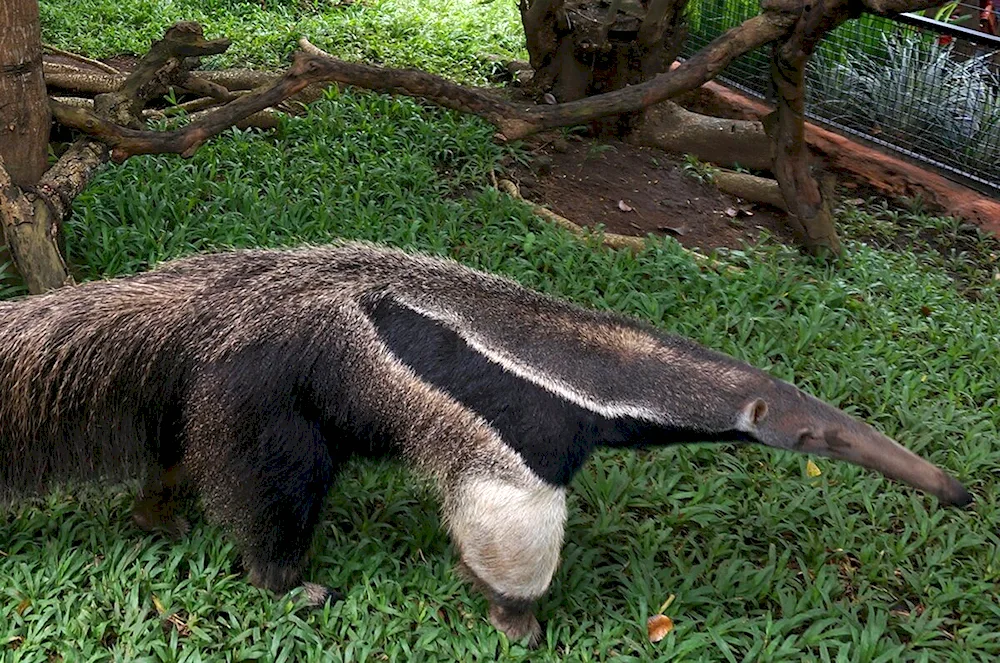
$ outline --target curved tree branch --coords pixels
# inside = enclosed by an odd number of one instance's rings
[[[506,139],[518,139],[546,129],[583,123],[604,117],[637,111],[679,94],[696,88],[713,78],[735,58],[785,35],[796,23],[796,15],[781,11],[767,11],[722,34],[698,53],[675,68],[661,74],[644,83],[572,102],[546,106],[529,106],[515,105],[478,90],[471,90],[434,75],[408,70],[397,70],[344,62],[330,56],[303,39],[300,43],[304,50],[315,58],[315,71],[318,78],[385,92],[423,97],[437,104],[456,110],[478,114],[496,126]]]
[[[518,139],[545,129],[581,123],[607,116],[636,111],[680,93],[696,88],[711,78],[738,56],[783,35],[794,23],[795,17],[786,12],[768,11],[725,33],[696,55],[679,66],[644,83],[574,102],[549,106],[530,106],[513,104],[489,93],[459,85],[438,76],[419,71],[394,69],[341,61],[328,55],[303,38],[292,66],[268,88],[242,96],[181,129],[165,132],[145,131],[124,126],[131,123],[112,121],[102,107],[95,113],[55,102],[51,104],[54,116],[62,123],[99,138],[113,147],[112,159],[119,162],[137,154],[174,153],[190,156],[204,141],[245,118],[300,92],[312,83],[336,82],[384,92],[425,98],[444,107],[481,116],[496,126],[506,139]],[[136,70],[127,80],[117,98],[120,105],[128,98],[130,110],[136,106],[136,95],[141,97],[158,69],[148,66]],[[163,63],[167,58],[149,55],[151,61]],[[189,28],[181,34],[201,34]]]
[[[171,84],[182,84],[183,79],[194,78],[185,69],[194,63],[185,63],[185,59],[223,53],[232,43],[227,39],[205,40],[200,24],[192,22],[180,22],[169,28],[162,39],[155,42],[133,72],[128,75],[118,90],[95,98],[95,109],[103,117],[124,126],[139,126],[143,108],[149,99],[164,94]]]

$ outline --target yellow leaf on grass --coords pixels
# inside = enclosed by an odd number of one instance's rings
[[[818,466],[811,460],[808,460],[806,466],[806,473],[808,477],[816,477],[821,476],[822,472]]]
[[[154,606],[157,611],[157,613],[161,615],[165,613],[165,608],[159,598],[155,594],[151,596]]]
[[[662,614],[658,614],[650,617],[647,621],[647,628],[649,640],[654,643],[658,642],[664,638],[674,627],[674,625],[671,618]]]

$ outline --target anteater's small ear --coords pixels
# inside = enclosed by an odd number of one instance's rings
[[[757,425],[765,419],[768,413],[768,404],[762,399],[758,398],[750,401],[743,407],[739,415],[737,425],[737,429],[746,432],[753,430]]]

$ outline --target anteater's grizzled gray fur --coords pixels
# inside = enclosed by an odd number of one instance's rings
[[[179,489],[190,485],[211,514],[238,538],[253,583],[280,592],[300,584],[303,558],[336,472],[350,455],[398,454],[439,489],[445,519],[465,567],[490,598],[492,621],[511,636],[537,640],[540,632],[531,604],[546,591],[558,562],[565,516],[565,488],[596,445],[650,445],[703,440],[743,440],[846,459],[908,482],[952,504],[966,504],[972,498],[956,480],[865,425],[748,365],[625,318],[586,311],[456,263],[359,244],[286,251],[248,251],[192,257],[134,277],[82,285],[0,307],[0,495],[6,498],[68,478],[108,480],[144,471],[150,477],[135,515],[138,524],[181,532],[185,526],[175,509]],[[317,602],[327,597],[322,588],[310,587]]]

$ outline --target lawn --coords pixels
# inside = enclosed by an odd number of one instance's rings
[[[600,452],[572,484],[563,563],[540,609],[547,637],[539,653],[508,642],[486,620],[486,601],[460,579],[432,498],[396,463],[357,463],[346,471],[329,501],[307,576],[346,592],[344,602],[311,612],[245,584],[234,547],[218,529],[203,521],[179,544],[140,533],[129,522],[136,485],[65,488],[0,510],[0,661],[204,660],[365,661],[530,660],[549,661],[986,661],[1000,656],[1000,496],[998,340],[1000,336],[1000,245],[949,220],[875,202],[845,205],[838,213],[848,242],[844,260],[830,267],[770,241],[719,254],[716,267],[697,261],[672,239],[650,240],[642,253],[608,250],[545,223],[489,186],[489,172],[525,153],[493,143],[491,127],[478,120],[375,94],[334,91],[272,134],[231,130],[186,161],[173,156],[141,157],[105,170],[75,203],[66,243],[81,280],[132,273],[171,257],[234,246],[282,246],[355,237],[445,255],[585,305],[631,314],[751,362],[863,418],[961,478],[978,499],[971,510],[940,509],[935,499],[860,469],[817,459],[820,476],[806,474],[806,457],[759,448],[700,445],[635,452]],[[45,40],[97,56],[138,50],[172,20],[193,17],[237,40],[228,61],[279,67],[300,33],[340,55],[422,67],[471,81],[485,81],[492,65],[481,53],[515,54],[520,47],[512,3],[413,0],[353,3],[115,0],[43,0]],[[668,613],[677,627],[657,645],[647,641],[645,623],[672,594]],[[103,26],[128,16],[120,34]],[[17,294],[0,280],[0,297]]]

